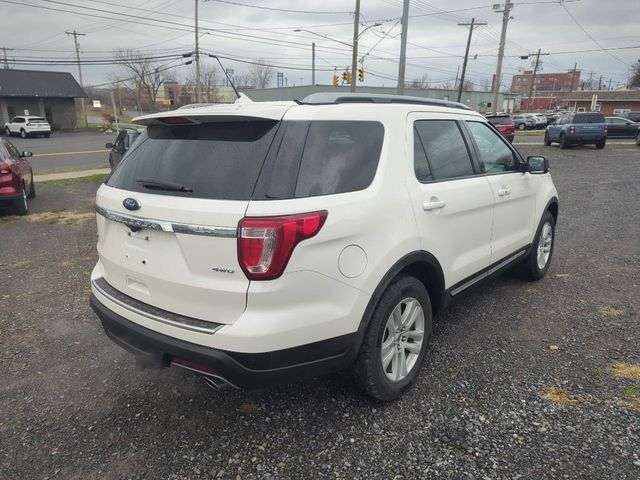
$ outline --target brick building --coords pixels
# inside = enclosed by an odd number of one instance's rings
[[[551,110],[560,107],[562,92],[569,92],[579,87],[580,83],[580,70],[571,70],[567,72],[553,73],[547,73],[537,72],[533,92],[532,99],[529,99],[529,94],[533,78],[533,70],[519,69],[517,73],[513,75],[510,89],[510,93],[521,94],[520,111],[542,111]]]
[[[562,94],[561,102],[563,106],[575,111],[589,111],[594,110],[603,112],[606,115],[616,115],[625,111],[640,111],[640,90],[618,90],[614,91],[604,90],[602,91],[580,91],[566,92]]]

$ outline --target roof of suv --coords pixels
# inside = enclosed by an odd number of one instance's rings
[[[250,119],[257,119],[280,120],[289,109],[312,109],[355,108],[352,104],[357,104],[357,110],[374,108],[379,109],[398,109],[407,111],[424,110],[446,113],[460,113],[481,116],[464,105],[443,100],[407,96],[362,94],[343,94],[324,93],[310,95],[302,101],[244,102],[229,104],[219,104],[205,105],[187,109],[168,111],[133,118],[133,123],[143,125],[162,124],[199,123],[208,118],[231,120]]]

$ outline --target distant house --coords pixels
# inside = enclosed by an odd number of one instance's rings
[[[70,73],[62,72],[4,69],[0,69],[0,125],[17,115],[36,115],[44,117],[53,125],[57,125],[61,128],[74,128],[76,124],[75,98],[86,97],[86,94]]]
[[[600,111],[606,115],[617,115],[623,112],[634,111],[640,111],[640,90],[621,90],[611,91],[607,90],[595,91],[584,91],[565,92],[562,97],[562,102],[569,108],[576,111],[589,111],[593,110]]]

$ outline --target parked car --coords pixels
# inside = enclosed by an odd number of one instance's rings
[[[26,151],[20,152],[11,142],[4,138],[0,138],[0,207],[7,207],[11,209],[18,215],[26,215],[28,212],[28,200],[35,198],[36,194],[35,187],[33,180],[33,170],[28,158],[32,157],[32,153]]]
[[[301,102],[268,102],[222,105],[189,110],[163,112],[133,119],[148,128],[97,193],[98,261],[91,275],[91,304],[111,340],[138,355],[139,363],[147,367],[180,366],[201,373],[211,386],[257,387],[349,367],[355,381],[369,396],[386,401],[397,398],[411,386],[424,362],[432,331],[432,317],[476,283],[517,264],[531,281],[545,276],[553,253],[559,202],[545,156],[522,157],[481,115],[458,103],[414,97],[328,93],[310,95]]]
[[[514,132],[515,128],[514,124],[509,115],[487,115],[486,117],[489,122],[495,126],[498,131],[503,135],[512,143],[514,139]]]
[[[140,136],[141,130],[134,128],[126,128],[121,130],[113,143],[106,143],[105,148],[110,149],[109,156],[109,164],[112,169],[116,167],[120,162],[125,154],[127,153],[138,137]]]
[[[557,120],[555,124],[547,127],[544,138],[544,144],[548,146],[557,141],[563,149],[568,148],[572,145],[594,144],[599,149],[605,148],[608,128],[606,124],[604,115],[599,112],[588,112],[584,113],[568,113],[564,114]]]
[[[525,130],[534,128],[536,124],[535,120],[532,117],[524,115],[515,115],[511,117],[515,127],[519,130]]]
[[[622,113],[618,116],[628,119],[634,122],[636,122],[640,123],[640,111],[629,111],[631,112],[626,112]]]
[[[547,122],[546,117],[541,114],[533,113],[525,113],[524,116],[528,116],[532,118],[534,122],[534,126],[531,128],[538,129],[542,129],[546,128],[547,124]]]
[[[51,135],[51,127],[44,117],[32,116],[16,116],[6,123],[5,122],[4,130],[7,136],[15,135],[19,135],[23,138],[31,136],[43,136],[47,138]]]
[[[605,122],[608,128],[608,137],[635,138],[637,135],[640,124],[625,118],[617,117],[605,117]]]
[[[636,140],[636,145],[639,146],[640,146],[640,130],[636,133],[635,142]]]

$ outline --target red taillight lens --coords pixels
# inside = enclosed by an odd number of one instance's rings
[[[313,237],[319,232],[327,217],[327,210],[289,216],[269,217],[246,217],[241,220],[239,226],[238,249],[239,263],[245,274],[251,280],[266,280],[278,278],[283,272],[296,245],[303,240]]]
[[[607,134],[608,134],[608,126],[605,125],[604,129],[604,133]]]
[[[569,127],[569,133],[574,134],[576,130],[574,126],[570,126],[572,127]]]

